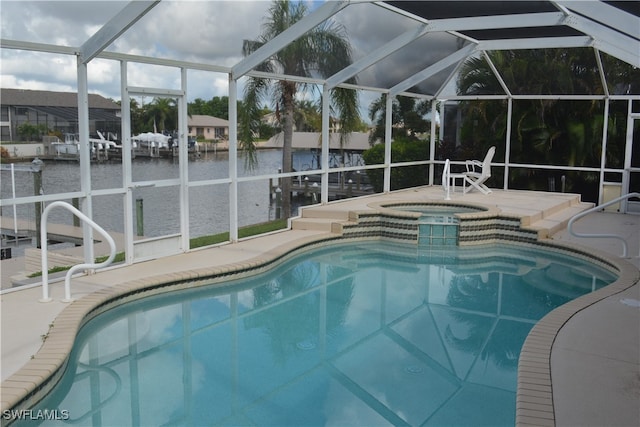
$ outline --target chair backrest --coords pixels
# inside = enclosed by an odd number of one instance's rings
[[[495,146],[492,146],[487,152],[482,164],[482,170],[481,174],[483,177],[487,177],[487,178],[491,176],[491,162],[494,156],[496,150]]]

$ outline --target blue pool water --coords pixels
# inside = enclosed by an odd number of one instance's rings
[[[577,259],[513,246],[490,246],[473,249],[452,248],[433,251],[411,245],[371,242],[338,244],[301,253],[270,272],[223,285],[209,286],[151,297],[117,307],[90,321],[80,332],[64,377],[49,395],[33,409],[61,410],[71,419],[57,423],[100,426],[221,425],[298,426],[343,425],[373,426],[392,425],[514,425],[517,365],[521,347],[532,326],[553,308],[616,279],[611,273]],[[44,425],[58,425],[48,420]]]

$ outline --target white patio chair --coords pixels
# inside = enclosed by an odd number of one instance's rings
[[[491,162],[495,153],[495,146],[492,146],[488,151],[483,161],[481,162],[477,160],[467,160],[466,162],[467,172],[464,173],[464,180],[463,184],[464,190],[464,194],[474,189],[476,189],[484,194],[488,194],[492,192],[484,183],[484,182],[491,177]],[[468,188],[466,185],[468,183]]]

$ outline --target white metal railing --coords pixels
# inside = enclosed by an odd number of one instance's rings
[[[627,199],[634,197],[640,198],[640,193],[635,192],[623,195],[605,203],[582,212],[574,216],[569,220],[567,228],[570,234],[576,237],[587,238],[612,238],[620,240],[622,242],[623,250],[621,257],[626,258],[628,253],[628,245],[625,238],[616,234],[596,234],[578,233],[573,230],[573,224],[579,219],[591,213],[601,210],[606,207]]]
[[[106,261],[99,263],[81,263],[70,268],[67,273],[65,279],[65,298],[61,301],[66,302],[71,302],[70,280],[74,272],[83,269],[93,269],[108,266],[115,259],[116,247],[113,238],[103,229],[92,220],[70,204],[66,202],[57,201],[48,205],[44,210],[42,214],[41,227],[41,252],[42,274],[42,285],[43,293],[41,302],[49,302],[53,300],[49,295],[48,276],[47,239],[47,218],[50,211],[56,207],[61,207],[65,208],[87,223],[104,237],[110,245],[110,254]]]
[[[442,177],[442,184],[445,194],[445,200],[451,200],[450,193],[450,160],[446,159],[444,166]]]
[[[0,164],[0,170],[6,171],[10,171],[11,177],[11,189],[12,199],[16,199],[16,185],[15,172],[28,172],[32,173],[40,171],[40,167],[41,161],[39,159],[35,159],[29,166],[23,165],[18,165],[11,163],[8,165]],[[17,243],[18,237],[18,231],[17,204],[12,204],[13,216],[14,236]]]

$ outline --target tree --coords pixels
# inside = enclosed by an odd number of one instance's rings
[[[283,74],[310,77],[313,73],[327,78],[351,63],[351,48],[346,38],[344,28],[331,20],[326,22],[311,30],[286,46],[259,66],[259,70]],[[292,171],[292,145],[295,105],[297,93],[309,89],[308,85],[291,81],[281,80],[275,82],[251,76],[245,88],[243,107],[240,112],[240,146],[251,161],[255,161],[255,147],[252,136],[257,133],[260,121],[260,101],[271,93],[273,103],[280,114],[283,132],[283,154],[282,167],[284,173]],[[248,56],[304,17],[308,11],[306,3],[277,0],[272,3],[263,28],[263,32],[258,40],[245,40],[243,44],[243,55]],[[337,88],[330,92],[332,106],[338,111],[341,124],[341,141],[346,141],[347,134],[358,125],[360,121],[357,105],[357,91]],[[291,178],[282,178],[282,196],[283,210],[287,216],[291,214]],[[356,82],[352,79],[350,83]]]
[[[229,100],[228,96],[221,96],[223,97],[214,96],[209,102],[210,107],[212,116],[223,119],[228,120],[229,116],[228,111]]]
[[[171,130],[177,128],[177,108],[175,99],[156,97],[149,106],[147,110],[148,115],[149,125],[154,126],[161,132],[167,129],[168,126]]]
[[[41,136],[47,133],[48,129],[46,125],[42,124],[38,125],[34,125],[28,122],[25,122],[18,126],[17,127],[17,134],[25,140],[40,140]]]
[[[130,114],[131,130],[132,134],[138,134],[144,132],[148,130],[145,125],[146,121],[144,116],[145,114],[145,110],[138,102],[135,98],[130,98]]]
[[[425,155],[429,149],[429,141],[419,139],[413,136],[401,135],[395,137],[391,146],[391,156],[394,162],[407,162],[425,160]],[[390,189],[394,190],[425,185],[428,183],[428,168],[423,165],[409,166],[395,167],[391,170],[390,183]],[[384,164],[385,154],[385,144],[376,144],[369,149],[363,152],[363,158],[366,165],[380,164]],[[384,183],[384,171],[380,169],[367,170],[367,175],[373,187],[375,192],[382,192]]]
[[[415,98],[399,96],[394,99],[392,106],[392,124],[394,125],[392,131],[392,137],[396,137],[400,134],[411,136],[428,131],[430,126],[428,121],[423,117],[430,109],[430,104],[428,101],[416,102]],[[369,118],[375,126],[373,131],[370,135],[370,143],[373,144],[376,140],[384,138],[386,109],[386,94],[382,94],[379,99],[373,102],[369,108]]]
[[[419,134],[429,131],[430,123],[424,117],[430,109],[430,101],[416,102],[415,98],[399,96],[392,101],[392,134],[391,157],[393,162],[406,162],[424,160],[428,158],[429,149],[428,140],[420,139]],[[386,94],[383,94],[369,106],[369,117],[375,127],[369,136],[369,141],[372,147],[362,154],[366,165],[385,163],[384,144],[375,144],[376,140],[384,140],[386,111]],[[390,179],[391,190],[428,184],[428,169],[423,166],[403,166],[392,169]],[[383,171],[379,169],[367,170],[367,175],[376,192],[383,191]]]
[[[228,96],[216,96],[207,102],[201,98],[197,98],[192,102],[188,104],[188,115],[207,115],[223,119],[228,120]]]
[[[520,99],[513,102],[510,160],[516,162],[555,165],[582,166],[598,166],[600,161],[604,106],[602,101],[586,100],[562,100],[547,98],[543,99]],[[489,57],[502,77],[511,93],[518,95],[602,95],[604,91],[593,49],[537,49],[539,50],[495,51],[489,53]],[[459,106],[463,118],[461,124],[461,146],[457,149],[466,153],[461,157],[480,156],[492,145],[496,145],[499,153],[504,144],[506,127],[506,101],[476,100],[460,102]],[[561,174],[567,177],[567,191],[580,192],[585,200],[597,200],[597,174],[590,173],[549,170],[530,170],[524,169],[512,171],[510,178],[513,188],[544,189],[554,180],[558,182]],[[482,58],[469,58],[461,68],[457,82],[459,95],[473,95],[500,94],[504,92],[488,63]],[[602,63],[609,82],[617,82],[630,87],[638,80],[638,72],[629,65],[605,56]],[[610,116],[609,129],[615,129]],[[612,85],[610,91],[616,90]]]
[[[213,115],[207,102],[201,98],[197,98],[192,102],[188,103],[188,115]]]
[[[321,112],[317,105],[309,100],[298,100],[295,102],[294,121],[294,125],[297,131],[302,132],[317,132],[321,130]]]

